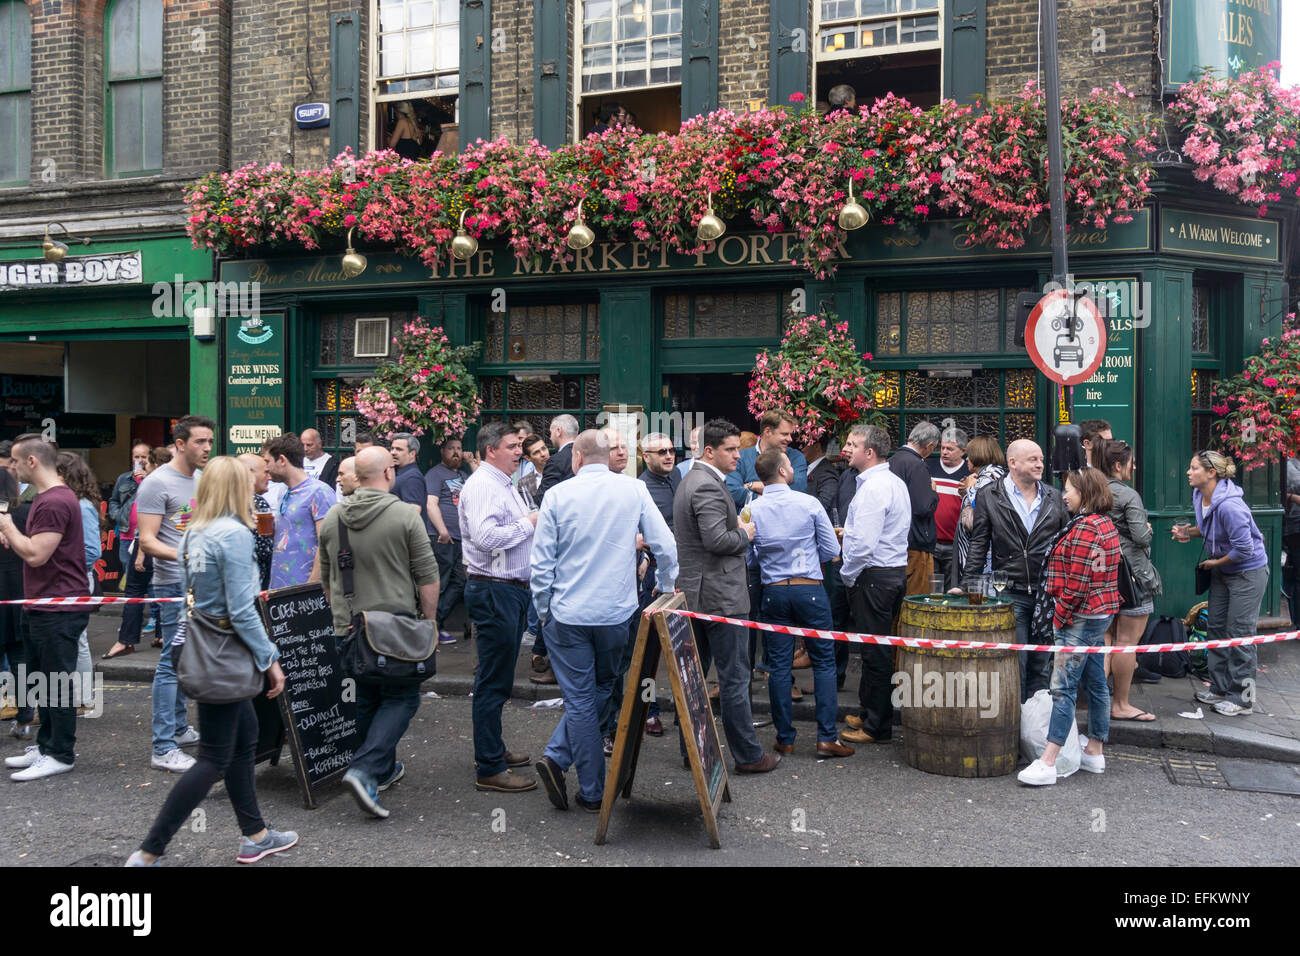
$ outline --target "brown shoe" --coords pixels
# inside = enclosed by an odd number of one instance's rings
[[[776,743],[773,747],[774,752],[784,755],[791,755],[794,751],[794,744],[786,744]]]
[[[720,686],[714,683],[710,688],[708,694],[709,699],[715,701],[720,699]]]
[[[531,660],[532,669],[534,673],[543,674],[550,669],[549,660],[547,656],[543,655],[533,654]]]
[[[508,767],[519,767],[528,765],[531,761],[530,755],[526,753],[521,754],[517,754],[507,751],[505,755],[505,760]]]
[[[860,730],[850,730],[842,732],[839,736],[841,741],[849,741],[855,743],[884,743],[888,741],[880,740],[859,729]]]
[[[811,668],[812,664],[810,657],[806,650],[801,649],[793,658],[792,669],[806,669]]]
[[[513,792],[523,792],[535,789],[537,784],[535,779],[516,774],[512,771],[508,770],[490,777],[476,779],[476,789],[480,791]]]
[[[540,685],[556,685],[558,682],[552,670],[548,665],[544,672],[530,676],[530,682]]]
[[[862,720],[859,716],[850,714],[845,717],[845,724],[853,730],[861,730],[863,725]]]
[[[799,687],[792,685],[791,690],[791,697],[792,701],[797,702],[802,701],[804,696]]]
[[[816,748],[818,756],[833,757],[847,757],[853,755],[856,751],[851,747],[847,746],[838,741],[823,741],[818,743]]]
[[[753,774],[769,772],[775,769],[781,761],[780,754],[770,753],[764,755],[759,761],[748,764],[737,764],[736,769],[738,773]]]

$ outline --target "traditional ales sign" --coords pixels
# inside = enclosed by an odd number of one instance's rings
[[[1165,73],[1163,80],[1166,91],[1178,89],[1184,83],[1199,77],[1207,65],[1221,75],[1233,76],[1262,67],[1280,58],[1280,9],[1284,0],[1165,0],[1162,10],[1162,39]]]

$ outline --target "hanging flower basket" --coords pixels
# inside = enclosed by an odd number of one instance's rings
[[[1215,383],[1210,405],[1216,416],[1214,435],[1216,443],[1248,471],[1300,455],[1300,332],[1295,313],[1290,313],[1279,337],[1264,339],[1260,354],[1247,359],[1242,374]]]

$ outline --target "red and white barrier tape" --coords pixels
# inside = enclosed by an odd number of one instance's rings
[[[664,613],[676,614],[690,618],[797,636],[828,639],[853,643],[941,649],[987,649],[1059,653],[1115,654],[1153,653],[1211,649],[1269,643],[1300,639],[1300,630],[1240,638],[1169,644],[1102,646],[1074,646],[909,638],[893,636],[872,635],[771,624],[677,609],[665,609]]]
[[[73,605],[134,604],[168,603],[185,601],[184,597],[168,597],[146,598],[110,596],[88,596],[83,597],[48,598],[3,600],[0,605],[56,606]]]

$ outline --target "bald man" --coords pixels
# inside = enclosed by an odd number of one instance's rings
[[[606,436],[609,451],[608,462],[608,467],[610,471],[621,474],[625,472],[629,456],[629,448],[626,438],[615,428],[605,428],[600,431]]]
[[[269,590],[272,557],[274,548],[274,515],[265,494],[268,489],[270,478],[265,461],[260,455],[249,453],[238,455],[238,460],[251,470],[254,480],[254,515],[269,515],[270,519],[258,518],[258,530],[255,533],[255,555],[258,563],[261,590]]]
[[[426,621],[433,622],[440,588],[437,567],[420,514],[389,492],[394,482],[394,465],[387,450],[372,446],[356,455],[355,470],[359,487],[328,511],[321,523],[320,540],[321,581],[329,597],[336,638],[348,635],[352,614],[374,610],[415,616],[417,594]],[[419,706],[419,685],[356,683],[358,745],[343,780],[364,813],[382,819],[390,813],[378,800],[378,793],[395,783],[404,775],[404,767],[396,758],[396,747]],[[352,559],[354,592],[349,603],[338,561],[341,545],[340,527],[346,527]]]
[[[356,472],[356,456],[351,456],[342,460],[339,464],[338,470],[337,491],[340,497],[350,495],[355,492],[360,485]]]
[[[332,488],[336,486],[339,467],[338,460],[323,450],[321,434],[315,429],[309,428],[302,431],[300,435],[304,450],[303,469],[312,477]]]
[[[1060,492],[1041,481],[1045,464],[1042,449],[1033,441],[1022,439],[1012,442],[1007,451],[1008,475],[1002,480],[988,484],[976,497],[970,546],[963,574],[963,586],[969,590],[978,589],[988,556],[991,552],[993,571],[1007,573],[1009,584],[1005,595],[1013,602],[1018,643],[1051,643],[1050,635],[1037,635],[1042,641],[1031,640],[1030,625],[1046,552],[1053,537],[1070,519]],[[1052,658],[1048,653],[1021,652],[1022,702],[1049,686]]]

